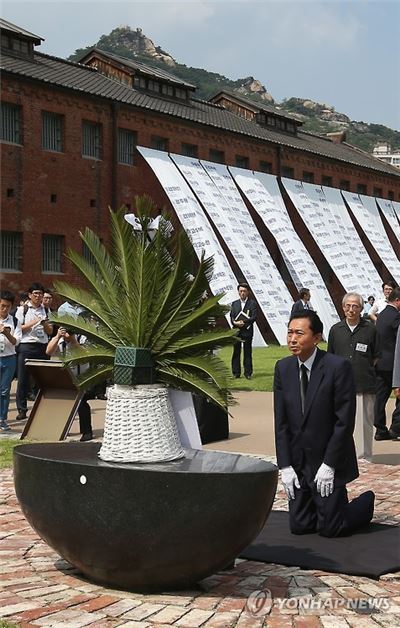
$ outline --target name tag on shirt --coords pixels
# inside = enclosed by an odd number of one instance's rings
[[[365,353],[367,351],[368,345],[366,344],[361,343],[357,343],[355,349],[357,351],[359,351]]]

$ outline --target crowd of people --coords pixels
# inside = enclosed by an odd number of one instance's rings
[[[16,421],[27,421],[28,401],[35,399],[38,390],[30,375],[25,361],[32,359],[46,360],[57,354],[63,354],[71,347],[85,342],[85,337],[76,335],[63,327],[58,327],[49,322],[52,307],[53,293],[36,281],[30,285],[27,292],[20,295],[19,303],[15,305],[15,295],[7,290],[0,291],[0,432],[10,431],[8,416],[12,379],[17,378],[16,398],[17,412]],[[93,436],[91,421],[91,410],[87,400],[94,397],[93,391],[88,391],[82,396],[78,409],[82,441],[92,440]],[[73,311],[77,317],[80,312],[78,307],[66,303],[59,307],[58,313]],[[98,397],[103,398],[102,391],[98,391]]]

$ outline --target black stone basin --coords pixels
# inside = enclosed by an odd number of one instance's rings
[[[95,581],[115,587],[139,591],[169,590],[187,587],[228,565],[260,532],[271,509],[276,490],[278,471],[274,465],[251,457],[211,451],[185,450],[186,458],[177,461],[155,464],[132,464],[108,463],[98,459],[99,443],[45,443],[18,446],[14,450],[14,473],[16,493],[25,517],[40,536],[63,557]]]

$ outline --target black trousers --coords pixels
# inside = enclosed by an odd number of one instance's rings
[[[374,424],[378,432],[385,432],[387,428],[386,423],[386,405],[392,391],[392,383],[393,371],[382,371],[376,370],[376,393],[374,411]],[[392,416],[392,420],[391,429],[400,435],[400,401],[396,398],[395,407]]]
[[[22,343],[19,345],[18,356],[18,381],[16,395],[17,408],[19,412],[27,412],[27,397],[30,390],[30,379],[28,371],[25,365],[25,359],[50,359],[46,354],[46,350],[47,344],[43,343],[37,343]]]
[[[242,339],[241,341],[234,344],[232,359],[231,363],[232,367],[232,372],[234,376],[240,376],[241,372],[241,358],[242,344],[243,346],[243,366],[245,375],[251,376],[253,372],[252,353],[252,343],[253,337]]]
[[[83,434],[92,433],[91,412],[91,408],[88,402],[88,399],[92,398],[89,392],[88,392],[83,395],[78,408],[78,412],[80,429],[80,433]]]
[[[301,489],[295,488],[295,499],[289,501],[289,520],[291,533],[299,535],[318,532],[321,536],[330,537],[344,536],[369,523],[373,513],[373,493],[369,491],[361,495],[350,502],[348,501],[347,490],[345,486],[334,487],[333,493],[327,497],[321,497],[316,488],[316,484],[308,485],[305,479],[299,478]]]

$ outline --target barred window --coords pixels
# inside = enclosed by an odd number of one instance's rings
[[[162,151],[168,151],[168,139],[163,137],[157,136],[151,136],[151,148]]]
[[[358,183],[357,186],[357,192],[358,194],[362,194],[366,195],[367,193],[367,186],[366,184],[362,184]]]
[[[294,170],[292,167],[284,166],[282,168],[282,177],[290,178],[294,178]]]
[[[50,272],[59,273],[63,272],[62,265],[64,246],[64,236],[54,235],[46,235],[48,234],[42,236],[42,272]]]
[[[22,271],[22,234],[18,232],[12,232],[2,231],[0,235],[1,263],[1,270],[6,271]]]
[[[1,135],[0,139],[9,142],[18,144],[22,144],[22,130],[21,117],[22,110],[21,106],[10,103],[3,102],[1,105]]]
[[[130,165],[134,165],[134,152],[136,144],[136,133],[127,129],[119,128],[118,131],[118,162],[122,164]]]
[[[309,183],[314,183],[314,173],[307,171],[303,171],[303,181]]]
[[[223,151],[216,149],[210,149],[209,152],[209,157],[210,161],[220,163],[224,163],[225,159],[225,155]]]
[[[90,263],[91,265],[95,265],[96,262],[95,258],[88,247],[86,243],[82,241],[82,255],[86,261]]]
[[[183,156],[184,155],[190,157],[197,157],[198,153],[198,146],[196,145],[191,144],[187,143],[182,143],[181,148]]]
[[[323,186],[327,186],[331,187],[333,183],[333,180],[331,176],[327,176],[325,175],[321,177],[321,182]]]
[[[101,159],[101,126],[100,124],[87,121],[82,122],[82,155],[88,157],[97,159]]]
[[[63,151],[63,134],[64,116],[57,114],[44,111],[42,113],[42,149],[47,150],[61,152]]]
[[[237,167],[242,168],[248,169],[249,167],[249,159],[247,156],[237,155],[236,154],[235,160],[235,164]]]
[[[264,161],[260,161],[259,164],[259,169],[261,172],[268,173],[272,173],[272,163],[270,162]]]

